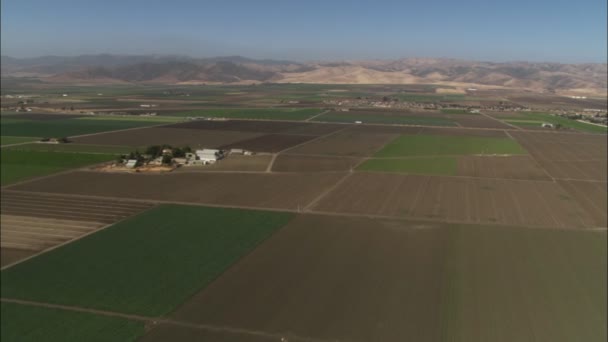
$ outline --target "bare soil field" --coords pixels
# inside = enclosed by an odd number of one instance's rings
[[[154,127],[128,131],[107,133],[72,139],[78,143],[104,145],[117,145],[139,147],[143,147],[158,144],[169,144],[175,146],[183,146],[188,145],[193,148],[198,147],[215,148],[238,141],[246,139],[250,139],[263,135],[259,133],[231,131],[209,130],[185,129],[177,129],[161,127]]]
[[[18,215],[43,218],[84,221],[90,221],[105,224],[112,223],[135,214],[150,207],[150,204],[125,201],[91,199],[76,198],[68,196],[51,195],[28,193],[9,191],[2,191],[1,198],[1,214]],[[84,186],[83,191],[86,191],[87,186]]]
[[[592,220],[583,208],[555,183],[542,181],[532,181],[425,176],[366,173],[355,173],[310,209],[314,211],[350,213],[445,220],[450,222],[495,223],[514,225],[568,228],[580,228],[593,226]]]
[[[305,135],[281,134],[269,134],[253,138],[239,141],[220,146],[220,149],[228,150],[234,148],[247,150],[257,152],[265,152],[274,153],[279,152],[290,147],[298,145],[315,138],[317,136]]]
[[[481,115],[451,115],[450,119],[464,127],[479,128],[511,129],[512,127],[505,124],[496,120],[491,119]]]
[[[60,244],[96,230],[106,225],[120,220],[140,212],[152,206],[140,203],[130,203],[122,201],[114,201],[94,200],[61,196],[3,191],[1,200],[0,229],[0,248],[2,252],[2,266],[24,258],[34,253]]]
[[[554,178],[607,181],[608,143],[605,136],[600,135],[582,134],[546,133],[513,132],[512,135],[547,171]]]
[[[361,157],[370,156],[380,149],[386,144],[397,137],[397,134],[373,133],[362,133],[354,131],[346,130],[294,148],[288,152],[298,154],[323,155],[329,155],[348,156]]]
[[[192,129],[213,130],[246,132],[267,133],[282,133],[287,130],[299,128],[307,123],[291,122],[267,121],[245,120],[197,120],[188,122],[175,124],[164,126],[169,128]]]
[[[608,188],[607,183],[576,181],[559,181],[558,183],[581,205],[594,220],[595,224],[599,227],[608,227],[607,211],[608,205]]]
[[[57,120],[72,119],[81,117],[85,117],[85,115],[69,114],[57,114],[35,113],[20,113],[15,115],[7,116],[7,118],[16,119],[23,119],[40,121],[53,120]]]
[[[525,179],[534,180],[551,180],[543,169],[541,169],[534,159],[529,156],[488,157],[474,156],[460,156],[458,159],[458,169],[457,174],[463,176],[491,178]]]
[[[79,171],[18,185],[12,189],[28,191],[99,196],[182,202],[283,209],[297,209],[306,205],[345,175],[341,173],[285,173],[281,174],[261,173],[171,173],[159,175],[147,174],[116,174]]]
[[[330,156],[320,156],[300,155],[282,154],[278,156],[273,165],[272,171],[281,172],[316,172],[339,171],[348,171],[352,169],[361,162],[361,158],[342,157]]]
[[[446,252],[445,225],[430,223],[422,224],[362,218],[332,217],[312,215],[300,215],[250,254],[232,267],[219,278],[178,308],[170,317],[181,321],[265,332],[285,336],[287,341],[295,340],[352,341],[401,341],[406,336],[413,341],[437,341],[441,335],[440,310],[443,266]],[[151,335],[159,334],[152,329]]]
[[[6,248],[2,247],[0,250],[0,267],[1,267],[26,258],[36,253],[35,251],[27,250],[12,248]]]
[[[186,167],[179,167],[172,172],[179,173],[211,172],[224,171],[231,171],[260,172],[265,171],[272,158],[272,155],[254,155],[250,156],[240,155],[230,155],[230,156],[215,163],[210,165]]]

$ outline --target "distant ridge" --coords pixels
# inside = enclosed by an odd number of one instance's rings
[[[116,55],[102,54],[69,57],[53,56],[20,59],[2,55],[1,71],[3,77],[35,77],[47,82],[93,83],[135,83],[188,84],[207,83],[236,84],[268,82],[367,84],[427,83],[494,86],[538,90],[567,90],[605,93],[608,83],[608,64],[576,64],[513,62],[502,63],[430,58],[410,58],[395,60],[339,61],[329,62],[296,62],[281,60],[259,60],[238,56],[206,58],[195,58],[184,56],[137,55]]]

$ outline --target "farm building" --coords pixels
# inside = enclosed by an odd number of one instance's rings
[[[135,168],[137,163],[137,160],[135,159],[130,159],[126,162],[125,167],[128,168]]]
[[[204,161],[202,162],[204,163],[215,163],[215,162],[223,157],[223,152],[219,150],[215,149],[204,149],[200,150],[196,150],[195,154],[196,154],[198,160]]]
[[[554,125],[550,123],[542,123],[541,127],[544,128],[554,128]]]

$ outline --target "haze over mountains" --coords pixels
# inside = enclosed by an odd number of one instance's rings
[[[321,62],[300,62],[250,59],[238,56],[207,58],[193,58],[181,56],[152,56],[85,55],[73,57],[49,56],[23,59],[2,56],[2,77],[35,77],[47,82],[91,84],[138,83],[184,84],[218,83],[241,84],[266,82],[287,83],[384,84],[401,84],[434,83],[507,87],[537,90],[573,90],[606,93],[608,71],[607,64],[570,64],[515,62],[501,63],[429,58],[411,58],[395,60],[376,60]]]

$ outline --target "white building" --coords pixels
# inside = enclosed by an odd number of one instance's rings
[[[197,159],[202,161],[202,162],[211,164],[215,162],[223,157],[223,155],[221,151],[216,149],[203,149],[201,150],[196,150],[195,153],[197,157]]]

